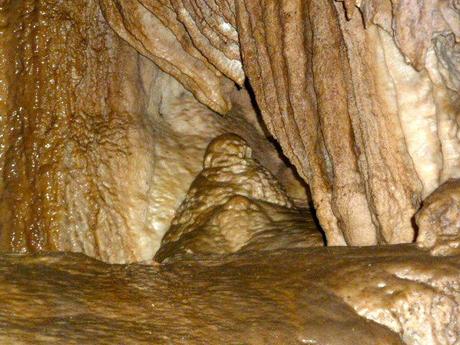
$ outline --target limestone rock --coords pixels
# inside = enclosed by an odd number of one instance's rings
[[[76,251],[113,263],[150,260],[160,245],[161,239],[192,181],[201,169],[201,158],[210,139],[229,130],[243,136],[255,149],[254,154],[276,176],[284,176],[291,191],[302,199],[302,186],[280,157],[258,121],[257,115],[245,90],[230,90],[226,96],[234,106],[224,118],[200,103],[173,78],[160,71],[156,65],[119,37],[106,22],[97,1],[82,1],[27,0],[8,2],[0,7],[1,34],[0,38],[1,88],[0,107],[2,114],[0,124],[0,251],[31,252],[46,250]]]
[[[460,176],[460,145],[456,120],[460,111],[459,102],[460,73],[459,56],[460,11],[457,2],[436,0],[425,2],[391,0],[337,1],[266,0],[262,1],[240,0],[230,1],[152,0],[130,1],[99,0],[106,19],[114,30],[141,53],[176,78],[202,102],[218,112],[225,113],[232,107],[229,92],[233,81],[241,86],[245,77],[249,80],[266,125],[302,178],[309,184],[318,217],[331,245],[369,245],[384,243],[413,242],[415,234],[411,221],[422,200],[446,180]]]
[[[237,0],[235,4],[242,60],[267,126],[281,145],[284,151],[310,186],[318,217],[326,233],[329,243],[363,245],[369,244],[411,242],[415,236],[411,221],[422,200],[447,179],[458,176],[460,147],[458,141],[459,92],[456,82],[458,74],[458,28],[459,8],[455,1],[346,1],[347,17],[341,2],[288,0],[258,2]],[[355,3],[360,7],[360,14],[352,13]]]
[[[373,248],[314,248],[281,250],[269,252],[253,251],[225,256],[208,256],[157,266],[133,265],[108,265],[77,254],[60,254],[34,256],[0,255],[0,343],[5,344],[143,344],[296,344],[367,345],[456,345],[460,340],[460,261],[458,256],[435,257],[408,245]]]
[[[128,0],[124,1],[100,0],[104,15],[114,30],[122,37],[166,72],[172,75],[178,80],[201,101],[217,112],[226,113],[231,109],[231,102],[227,92],[231,84],[230,79],[242,85],[244,80],[244,76],[239,54],[238,37],[234,27],[233,9],[230,2],[211,1],[199,4],[198,8],[193,1],[172,0],[168,1],[146,0],[142,1]]]
[[[416,214],[416,221],[419,228],[417,243],[420,247],[429,249],[433,255],[451,255],[460,253],[460,180],[456,179],[451,179],[438,188],[424,201],[422,209]]]
[[[256,160],[252,156],[252,148],[240,137],[230,132],[213,139],[207,148],[204,156],[203,169],[193,182],[169,229],[163,238],[161,247],[155,257],[160,262],[169,257],[181,254],[222,254],[251,249],[269,249],[307,246],[321,246],[323,243],[321,235],[312,221],[307,222],[307,213],[296,209],[284,190],[275,177]]]

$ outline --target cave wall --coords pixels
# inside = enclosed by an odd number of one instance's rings
[[[142,42],[152,60],[161,59],[164,51],[150,42],[149,36],[136,34],[137,26],[151,27],[156,23],[168,27],[179,43],[176,48],[190,49],[190,41],[199,55],[207,58],[209,69],[215,68],[237,83],[239,78],[218,66],[227,59],[220,60],[215,50],[225,51],[235,48],[233,37],[237,33],[243,70],[250,83],[268,129],[279,142],[284,152],[310,186],[317,214],[331,244],[367,245],[381,243],[412,242],[415,236],[413,217],[425,197],[446,180],[459,175],[458,158],[459,71],[458,56],[460,11],[456,1],[415,2],[406,0],[366,1],[253,1],[249,0],[221,1],[163,0],[155,7],[150,0],[122,3],[104,0],[102,6],[111,27],[135,46]],[[196,95],[204,88],[181,82]],[[201,100],[218,111],[213,102],[197,96]],[[170,53],[169,57],[182,67],[182,63]],[[232,39],[225,39],[225,33],[232,33]]]
[[[1,248],[14,251],[71,249],[82,250],[90,255],[106,257],[104,251],[109,245],[122,256],[131,257],[130,250],[137,246],[136,233],[122,233],[116,229],[124,223],[134,226],[140,220],[132,215],[146,202],[139,197],[139,190],[148,189],[148,172],[152,170],[150,162],[139,157],[153,154],[148,146],[152,138],[139,114],[146,110],[143,83],[137,70],[141,67],[141,59],[138,53],[114,34],[101,15],[98,4],[91,2],[31,1],[10,1],[2,9],[3,25],[2,54],[5,94],[3,106],[2,137]],[[131,202],[134,209],[129,214],[120,214],[120,209]],[[123,200],[113,193],[118,187],[126,190]],[[144,171],[144,177],[123,173],[132,170]],[[151,72],[154,77],[155,67],[150,66]]]
[[[230,130],[244,137],[255,150],[255,156],[299,198],[306,199],[300,184],[269,142],[245,88],[235,92],[235,85],[242,86],[247,77],[266,126],[303,179],[309,184],[316,212],[331,245],[365,245],[414,241],[413,217],[424,198],[447,179],[458,176],[459,67],[458,63],[459,11],[455,1],[433,1],[421,4],[408,1],[299,1],[193,1],[189,0],[135,1],[90,0],[79,2],[31,0],[6,2],[1,8],[2,26],[1,141],[1,249],[16,251],[51,249],[80,251],[110,261],[136,261],[151,258],[192,180],[199,171],[205,147],[213,137]]]
[[[2,35],[0,39],[1,84],[0,217],[0,251],[31,252],[46,250],[63,250],[79,252],[110,262],[131,262],[151,259],[160,245],[160,241],[194,178],[202,168],[202,159],[207,145],[214,137],[226,132],[235,132],[246,139],[254,149],[255,156],[276,176],[283,178],[287,190],[301,205],[307,205],[305,189],[268,139],[246,92],[232,87],[225,95],[232,105],[224,118],[200,102],[180,84],[115,33],[108,24],[97,1],[28,0],[7,2],[1,8]]]

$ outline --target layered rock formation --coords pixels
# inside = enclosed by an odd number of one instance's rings
[[[160,71],[157,66],[116,35],[106,22],[96,1],[77,1],[29,0],[7,2],[1,5],[2,32],[0,46],[2,68],[1,93],[0,216],[0,251],[21,252],[47,250],[77,251],[110,262],[131,262],[151,259],[158,248],[162,237],[195,176],[201,169],[202,156],[209,141],[217,135],[230,131],[240,134],[255,148],[254,154],[275,175],[282,178],[288,190],[301,199],[303,187],[280,157],[278,151],[268,140],[245,91],[228,90],[227,96],[234,106],[225,118],[220,116],[201,104],[172,78]]]
[[[160,262],[173,256],[184,254],[225,254],[248,250],[271,250],[280,248],[310,247],[323,245],[322,236],[310,216],[310,222],[306,221],[308,214],[296,208],[276,178],[256,160],[252,157],[252,150],[242,138],[232,133],[228,133],[215,138],[207,147],[203,162],[203,169],[193,182],[182,204],[178,209],[169,229],[163,237],[161,246],[154,259]]]
[[[217,112],[226,113],[231,107],[231,101],[228,96],[228,88],[232,86],[231,80],[241,85],[245,81],[241,63],[238,42],[238,37],[235,27],[234,6],[231,1],[202,1],[198,2],[188,1],[163,1],[150,0],[142,1],[132,0],[122,1],[100,0],[101,7],[108,21],[117,33],[142,53],[153,61],[165,71],[175,77],[201,101]]]
[[[2,143],[2,237],[3,248],[10,250],[73,249],[114,261],[147,259],[154,251],[185,191],[199,169],[199,156],[211,138],[223,132],[258,133],[257,143],[267,141],[256,122],[254,110],[249,100],[235,97],[234,84],[242,85],[247,76],[267,127],[311,189],[316,212],[331,245],[413,242],[415,234],[411,220],[424,198],[447,179],[458,176],[457,116],[459,112],[460,71],[458,61],[459,9],[455,1],[432,1],[424,4],[407,1],[263,1],[209,1],[171,0],[58,2],[50,0],[30,1],[5,3],[2,9],[2,108],[4,113]],[[197,119],[198,105],[187,110],[186,92],[156,67],[172,75],[200,101],[219,113],[242,112],[245,123],[223,122],[216,114],[204,109],[213,125]],[[271,158],[263,163],[276,175],[281,165],[297,190],[301,189],[290,171],[276,157],[274,149],[267,143],[261,152],[271,152]],[[188,112],[195,117],[194,127],[173,126],[172,114]],[[166,177],[153,177],[161,169],[181,172],[170,187]],[[120,255],[117,259],[104,250],[112,245]],[[182,151],[183,144],[204,134],[202,138]],[[174,151],[171,162],[160,159]],[[152,191],[160,191],[154,201],[149,197]]]
[[[47,344],[54,343],[77,344],[269,344],[393,345],[398,344],[422,345],[458,344],[460,333],[459,257],[433,257],[409,246],[374,248],[325,248],[295,249],[267,252],[251,252],[228,256],[177,262],[170,265],[152,266],[130,265],[107,265],[79,255],[25,256],[12,255],[0,256],[0,343],[5,344]]]
[[[458,87],[450,81],[457,73],[455,36],[457,28],[445,19],[459,14],[454,2],[432,2],[426,5],[413,2],[359,2],[365,23],[357,12],[353,14],[353,4],[347,1],[349,21],[346,17],[341,4],[328,1],[302,1],[269,2],[265,4],[237,1],[240,11],[239,31],[244,65],[270,129],[280,141],[286,153],[309,181],[319,216],[331,243],[364,244],[410,242],[415,238],[411,220],[422,199],[447,178],[458,174],[453,158],[458,155],[456,141],[458,106]],[[437,48],[436,41],[452,43]],[[442,63],[446,56],[450,62]],[[349,212],[350,204],[355,211]],[[256,27],[253,23],[264,23]]]
[[[419,247],[429,249],[433,255],[451,255],[460,253],[460,180],[456,179],[451,179],[435,190],[428,198],[424,200],[422,209],[416,215],[416,221],[418,226],[419,232],[417,239],[417,243]]]
[[[458,161],[457,117],[459,112],[459,76],[458,49],[460,12],[456,1],[347,1],[343,2],[286,0],[282,1],[217,1],[165,0],[160,2],[147,0],[119,2],[104,0],[102,6],[109,23],[120,35],[154,61],[165,60],[178,68],[171,72],[203,102],[218,111],[226,112],[229,106],[224,96],[224,78],[240,83],[242,77],[238,49],[245,74],[249,80],[268,128],[280,143],[284,152],[310,186],[318,216],[331,244],[370,245],[368,244],[412,242],[415,235],[411,220],[423,199],[446,180],[459,174]],[[168,31],[168,37],[175,43],[166,48],[153,44],[152,30],[157,27]],[[197,70],[183,69],[182,50],[193,57]],[[203,96],[202,76],[208,76],[211,70],[215,71],[208,85],[214,85],[213,91]],[[195,80],[196,85],[192,85],[187,78]]]
[[[88,343],[287,344],[396,344],[429,345],[460,344],[460,323],[458,193],[460,172],[458,118],[460,110],[460,8],[456,0],[356,0],[96,0],[74,1],[46,0],[0,1],[0,252],[78,251],[113,264],[140,261],[150,265],[107,265],[79,255],[65,254],[42,256],[0,255],[0,344]],[[294,206],[306,203],[305,189],[273,143],[273,137],[311,190],[314,205],[329,245],[368,245],[410,242],[415,239],[414,213],[418,227],[417,245],[362,248],[304,248],[322,244],[320,233],[312,231],[312,215]],[[160,265],[151,261],[169,227],[156,260],[171,262]],[[258,109],[268,130],[259,122]]]

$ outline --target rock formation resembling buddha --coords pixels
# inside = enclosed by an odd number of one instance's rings
[[[282,248],[311,247],[324,245],[322,236],[313,223],[306,222],[307,214],[295,208],[283,188],[273,175],[252,157],[252,150],[242,138],[234,134],[228,133],[215,138],[209,145],[204,156],[203,169],[192,184],[169,229],[163,238],[161,247],[154,258],[160,262],[169,257],[179,254],[224,254],[247,250],[264,250]]]

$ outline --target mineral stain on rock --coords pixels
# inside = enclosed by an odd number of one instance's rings
[[[20,255],[0,255],[0,343],[5,344],[221,344],[247,344],[396,345],[458,344],[460,340],[460,292],[458,282],[460,278],[459,256],[434,257],[409,245],[404,246],[361,248],[304,248],[270,251],[251,251],[224,256],[218,255],[196,256],[170,264],[154,265],[108,265],[78,254]]]
[[[202,156],[210,139],[230,130],[245,138],[254,148],[254,153],[274,175],[283,177],[283,182],[295,196],[306,199],[305,190],[267,138],[245,91],[230,89],[228,99],[232,101],[232,108],[224,118],[200,103],[174,79],[163,72],[151,61],[117,35],[104,18],[98,1],[27,0],[3,2],[0,9],[2,35],[0,41],[2,72],[0,139],[0,250],[20,253],[52,250],[80,252],[110,263],[136,262],[151,259],[159,247],[161,239],[168,227],[190,184],[201,169]]]

